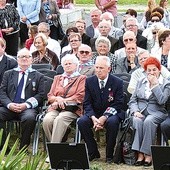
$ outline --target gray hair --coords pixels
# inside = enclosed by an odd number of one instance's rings
[[[45,26],[48,32],[49,30],[50,32],[50,25],[49,24],[45,22],[42,22],[38,24],[38,27],[43,26]]]
[[[21,55],[26,55],[28,53],[31,58],[32,56],[32,55],[28,49],[27,48],[23,48],[19,50],[17,54],[17,58]]]
[[[98,44],[101,42],[106,44],[106,46],[107,44],[110,52],[111,47],[111,43],[109,39],[108,38],[103,36],[100,36],[96,39],[95,44],[95,48],[97,49]]]
[[[111,22],[104,19],[101,21],[100,20],[98,27],[102,26],[100,25],[103,24],[107,24],[110,29],[111,27]]]
[[[90,46],[86,44],[82,44],[78,47],[78,51],[80,48],[85,48],[89,49],[90,52],[92,52],[92,50]]]
[[[138,57],[143,54],[146,53],[147,53],[148,57],[150,55],[148,50],[143,49],[138,53]]]
[[[126,25],[128,21],[135,21],[136,24],[139,28],[139,24],[137,19],[133,17],[130,17],[126,19]]]
[[[135,37],[131,37],[136,39],[136,36],[134,32],[129,30],[128,30],[124,33],[123,37],[123,41],[125,37],[130,34],[131,35]]]
[[[69,61],[73,61],[71,62],[77,65],[77,69],[79,65],[79,61],[77,57],[73,54],[66,54],[61,60],[61,64],[63,68],[65,62],[69,60]]]
[[[34,39],[34,44],[35,46],[35,42],[37,38],[41,38],[44,45],[47,46],[48,42],[48,40],[45,34],[43,33],[38,33]]]
[[[107,66],[110,67],[111,66],[110,62],[110,58],[106,56],[97,56],[96,58],[96,62],[95,63],[99,60],[104,60],[105,61]]]
[[[105,12],[101,14],[100,19],[101,20],[105,19],[105,16],[108,16],[111,21],[112,19],[112,23],[114,23],[114,18],[112,14],[113,13],[107,12]]]
[[[96,9],[92,9],[90,12],[90,16],[92,12],[93,13],[96,12],[99,13],[101,15],[102,14],[101,10],[97,9],[99,8],[94,8]]]

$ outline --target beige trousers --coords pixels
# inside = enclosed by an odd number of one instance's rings
[[[65,111],[59,112],[55,110],[55,111],[48,112],[45,116],[43,120],[43,128],[47,138],[50,142],[60,143],[61,142],[64,135],[68,127],[71,123],[73,120],[77,119],[78,116],[74,113],[67,111]]]

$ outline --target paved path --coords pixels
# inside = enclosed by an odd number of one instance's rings
[[[137,10],[138,11],[143,12],[146,8],[146,6],[144,5],[133,4],[129,5],[121,5],[118,4],[117,8],[118,6],[118,11],[125,11],[130,8],[133,9]],[[95,8],[97,7],[93,4],[77,4],[75,5],[76,9],[84,9],[85,11],[89,11],[94,8]]]

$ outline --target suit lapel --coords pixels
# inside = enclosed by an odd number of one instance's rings
[[[80,72],[80,74],[84,75],[94,66],[85,66]]]
[[[35,72],[32,72],[28,73],[28,75],[25,88],[31,83],[32,83],[35,76]]]
[[[7,57],[4,55],[1,62],[0,61],[1,64],[0,69],[0,73],[4,72],[3,71],[7,66]]]
[[[19,72],[17,71],[13,71],[12,74],[12,78],[15,88],[17,88],[18,84],[18,80],[19,74],[18,76]]]
[[[105,86],[104,90],[103,103],[108,103],[108,99],[109,93],[112,89],[111,87],[110,74],[109,76]]]
[[[92,84],[90,84],[94,87],[94,91],[96,94],[96,96],[101,96],[100,95],[100,89],[98,79],[96,75],[95,78]],[[101,97],[97,97],[99,98]]]

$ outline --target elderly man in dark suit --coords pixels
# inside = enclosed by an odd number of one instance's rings
[[[12,69],[17,66],[17,61],[12,57],[10,57],[5,54],[6,45],[6,41],[2,38],[0,38],[0,83],[1,85],[3,75],[5,71]]]
[[[100,158],[100,154],[98,150],[96,141],[95,141],[92,129],[92,126],[96,132],[101,129],[106,128],[106,163],[112,163],[113,159],[114,148],[116,143],[116,139],[121,119],[124,119],[124,113],[120,111],[123,104],[123,81],[118,78],[114,76],[109,74],[110,70],[110,59],[106,56],[98,56],[95,65],[95,69],[96,75],[91,77],[87,78],[85,86],[85,92],[84,107],[85,115],[79,118],[78,125],[79,129],[87,145],[89,157],[90,162],[91,161],[96,158]]]
[[[128,31],[126,30],[133,31],[135,33],[136,37],[136,43],[138,47],[145,49],[147,49],[147,38],[146,38],[140,34],[139,34],[138,30],[138,26],[139,24],[136,18],[132,17],[131,17],[127,19],[126,22],[125,26],[126,26],[125,30]],[[125,46],[123,42],[123,37],[122,35],[119,39],[118,43],[118,47],[119,49],[124,47]]]
[[[20,148],[27,146],[30,144],[30,138],[35,126],[36,121],[35,120],[36,116],[38,112],[38,107],[40,103],[42,103],[44,95],[44,79],[43,75],[38,72],[31,67],[32,62],[32,58],[30,55],[29,51],[25,48],[23,49],[22,49],[18,52],[17,57],[18,67],[8,71],[4,73],[3,79],[2,82],[0,89],[0,100],[1,104],[0,109],[0,129],[4,129],[3,140],[1,148],[3,146],[5,138],[6,138],[5,127],[5,121],[16,120],[20,120],[21,122],[21,126],[22,130],[21,135]]]
[[[109,35],[111,28],[111,22],[109,21],[103,20],[99,23],[98,27],[100,35],[106,37],[110,40],[111,46],[110,52],[114,54],[114,53],[118,48],[118,40],[110,36]],[[90,41],[91,46],[92,50],[92,51],[96,51],[95,44],[97,38],[92,38]]]

